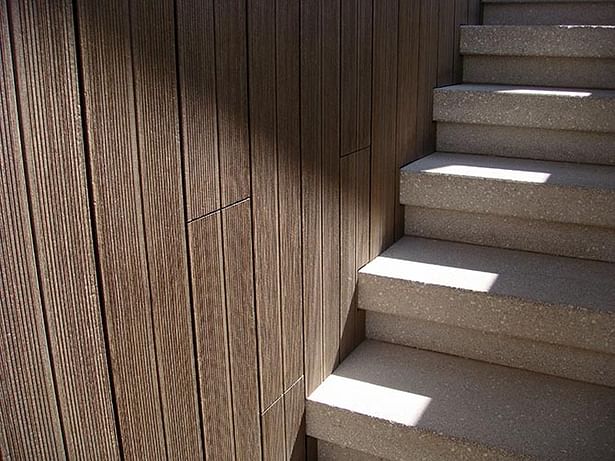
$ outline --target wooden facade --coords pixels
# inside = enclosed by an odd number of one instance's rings
[[[302,460],[312,455],[303,433],[303,400],[362,339],[364,321],[354,302],[356,270],[400,237],[404,224],[398,200],[398,167],[434,149],[434,125],[431,121],[431,89],[459,80],[458,24],[478,22],[479,0],[130,0],[0,0],[1,87],[0,272],[0,445],[3,459],[182,459]]]

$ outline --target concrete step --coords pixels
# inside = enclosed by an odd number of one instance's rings
[[[483,23],[496,25],[539,24],[549,25],[554,24],[566,24],[570,25],[585,24],[592,24],[615,25],[615,2],[599,0],[483,0]]]
[[[462,26],[460,37],[460,51],[464,55],[463,68],[465,82],[547,86],[613,89],[615,85],[615,26]]]
[[[544,129],[496,125],[439,122],[437,126],[437,150],[444,152],[450,152],[471,153],[545,160],[611,165],[615,165],[615,133],[604,133],[581,131]]]
[[[615,262],[615,229],[610,228],[559,223],[482,213],[472,213],[452,210],[405,206],[405,234],[422,237],[461,242],[493,247],[514,249],[563,256],[610,262]]]
[[[318,439],[377,457],[399,461],[422,460],[455,461],[536,459],[566,461],[583,459],[592,460],[615,459],[615,393],[613,389],[421,350],[374,341],[364,341],[309,397],[306,403],[306,434]]]
[[[387,461],[386,459],[360,451],[327,442],[322,440],[318,440],[318,461],[350,461],[348,460],[357,461]]]
[[[406,236],[360,270],[358,277],[358,307],[368,312],[367,334],[380,339],[409,344],[400,337],[427,335],[422,339],[416,337],[411,345],[431,349],[438,343],[441,351],[535,370],[615,386],[615,264]],[[401,317],[397,321],[398,333],[379,331],[373,323],[373,312]],[[417,321],[415,329],[408,328]]]
[[[400,181],[400,203],[410,206],[459,211],[569,224],[615,228],[615,167],[529,160],[466,154],[435,153],[402,167]]]
[[[474,84],[463,84],[434,89],[434,120],[440,122],[508,126],[557,130],[569,130],[586,132],[615,133],[615,91],[602,90],[500,85]]]

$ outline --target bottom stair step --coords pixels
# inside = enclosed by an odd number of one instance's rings
[[[402,346],[367,340],[361,344],[308,398],[306,410],[307,435],[331,444],[390,460],[505,460],[512,459],[573,460],[615,460],[615,390],[609,388]]]

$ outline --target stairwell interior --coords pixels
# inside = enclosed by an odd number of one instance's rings
[[[437,152],[401,168],[400,201],[405,207],[405,237],[361,269],[358,275],[358,305],[366,314],[366,340],[309,396],[306,410],[307,434],[318,440],[319,460],[463,460],[492,459],[615,460],[615,135],[615,2],[484,0],[482,26],[461,26],[460,49],[463,56],[463,83],[434,90],[433,118],[437,123]]]

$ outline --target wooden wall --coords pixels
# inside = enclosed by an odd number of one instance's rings
[[[478,22],[478,0],[80,0],[0,0],[0,148],[0,302],[0,446],[3,459],[300,459],[308,456],[303,429],[303,400],[362,339],[364,321],[354,302],[356,270],[402,235],[403,209],[398,204],[398,167],[434,149],[434,125],[431,121],[431,88],[459,81],[460,61],[456,49],[459,24]]]

